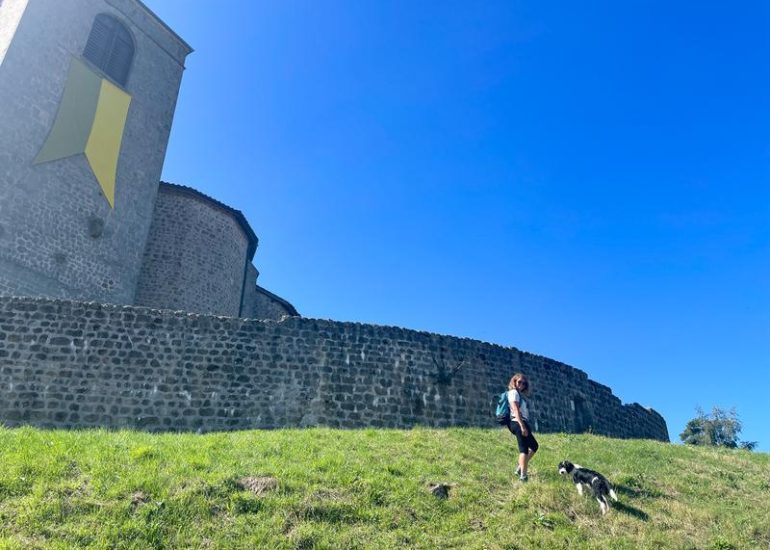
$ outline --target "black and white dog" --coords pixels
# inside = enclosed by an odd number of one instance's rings
[[[612,487],[607,479],[599,473],[568,461],[563,461],[559,463],[558,470],[561,475],[570,475],[574,483],[579,494],[583,495],[583,485],[592,490],[594,496],[599,503],[602,514],[606,514],[610,506],[607,496],[617,501],[617,497]]]

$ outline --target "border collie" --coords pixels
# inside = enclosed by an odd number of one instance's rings
[[[583,495],[583,485],[592,490],[593,495],[599,503],[602,514],[606,514],[610,507],[608,496],[617,501],[617,497],[612,487],[609,482],[602,474],[565,460],[559,463],[558,468],[559,473],[563,475],[569,475],[574,483],[579,494]]]

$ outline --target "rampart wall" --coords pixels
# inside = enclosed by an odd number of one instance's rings
[[[493,426],[492,405],[514,370],[528,373],[535,389],[530,404],[536,431],[590,431],[615,437],[669,439],[665,422],[659,413],[636,404],[624,406],[608,387],[589,380],[584,372],[545,357],[482,342],[397,328],[291,317],[278,322],[210,316],[132,307],[32,298],[1,297],[0,302],[0,420],[9,425],[29,424],[46,427],[131,427],[149,430],[223,430],[325,425],[334,427]]]

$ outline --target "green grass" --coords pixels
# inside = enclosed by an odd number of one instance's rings
[[[520,484],[513,475],[514,440],[506,431],[490,429],[341,430],[321,429],[232,432],[213,434],[152,434],[128,431],[56,431],[0,428],[0,548],[480,548],[499,549],[528,548],[692,548],[705,549],[770,548],[770,454],[676,446],[652,441],[616,440],[590,435],[539,434],[541,450],[531,464],[529,484]],[[595,468],[614,482],[620,500],[605,518],[594,499],[579,496],[569,481],[558,475],[555,465],[564,458]],[[277,488],[256,494],[243,485],[246,477],[276,478]],[[455,483],[447,500],[436,499],[427,488],[430,482]]]

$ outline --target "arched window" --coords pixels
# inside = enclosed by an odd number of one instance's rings
[[[126,83],[134,53],[134,44],[131,35],[126,27],[114,17],[104,14],[98,14],[95,19],[84,51],[83,56],[116,82],[124,87]]]

